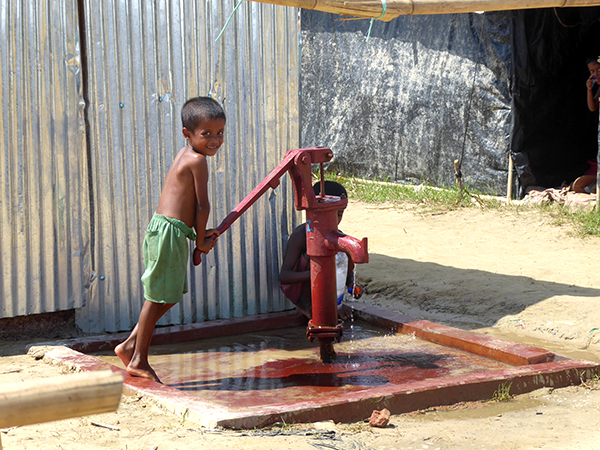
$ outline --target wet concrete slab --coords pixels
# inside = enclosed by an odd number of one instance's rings
[[[366,304],[354,303],[354,320],[345,323],[343,341],[335,346],[338,358],[331,364],[320,363],[318,344],[306,340],[306,320],[294,313],[281,313],[157,329],[149,361],[165,385],[139,378],[125,377],[126,388],[152,398],[165,408],[207,427],[253,428],[283,421],[287,423],[332,420],[339,422],[358,421],[369,417],[373,410],[387,408],[393,413],[401,413],[429,407],[490,398],[503,385],[510,385],[511,394],[527,392],[544,386],[559,387],[574,384],[599,372],[600,367],[597,363],[563,357],[543,349],[481,335],[387,311]],[[70,340],[45,352],[47,357],[84,370],[106,369],[124,371],[121,362],[109,352],[128,335],[124,334]]]

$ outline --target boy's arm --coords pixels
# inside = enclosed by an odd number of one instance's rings
[[[292,284],[310,281],[310,270],[299,272],[294,271],[294,269],[298,260],[306,250],[305,226],[304,228],[303,226],[296,229],[292,234],[289,239],[283,262],[281,268],[279,276],[279,281],[284,284]]]
[[[210,239],[206,239],[206,226],[210,211],[210,206],[207,187],[208,181],[208,167],[206,157],[199,155],[197,157],[197,163],[191,166],[194,182],[194,186],[196,201],[195,221],[194,226],[197,235],[196,246],[201,252],[208,253],[215,245],[216,238]],[[215,232],[213,234],[219,234]]]
[[[597,104],[597,98],[595,98],[593,94],[591,89],[588,89],[587,94],[587,102],[589,110],[593,112],[597,110],[598,105]]]
[[[586,83],[587,89],[587,102],[589,110],[593,112],[597,110],[598,108],[598,95],[593,95],[593,89],[594,81],[591,76],[587,81]]]

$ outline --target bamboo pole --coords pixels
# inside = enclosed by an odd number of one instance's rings
[[[596,212],[600,211],[600,141],[599,139],[598,146],[598,152],[596,155]],[[600,132],[600,127],[598,129]]]
[[[456,182],[457,188],[460,194],[462,191],[462,174],[460,168],[460,164],[459,160],[454,160],[454,166]]]
[[[46,422],[87,415],[113,411],[117,409],[121,397],[123,381],[122,374],[108,371],[89,372],[10,384],[0,387],[0,428],[5,428]]]
[[[252,0],[258,2],[314,10],[361,18],[379,18],[383,21],[389,21],[401,15],[414,15],[460,13],[465,13],[479,11],[496,11],[555,7],[559,8],[568,7],[583,7],[600,5],[600,0]]]
[[[509,153],[508,157],[509,161],[508,167],[507,188],[507,202],[510,203],[512,199],[512,195],[514,179],[514,162],[513,162],[511,154]]]

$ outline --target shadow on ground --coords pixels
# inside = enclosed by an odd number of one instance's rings
[[[581,287],[575,285],[541,281],[527,276],[515,276],[493,273],[483,270],[455,268],[438,264],[391,257],[385,255],[371,254],[369,264],[358,268],[358,281],[364,288],[366,294],[382,294],[389,298],[397,298],[402,304],[432,313],[469,316],[486,325],[492,325],[505,316],[518,314],[530,306],[556,296],[581,297],[598,302],[600,298],[600,289]]]

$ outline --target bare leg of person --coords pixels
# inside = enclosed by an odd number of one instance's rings
[[[311,291],[310,282],[304,282],[302,287],[302,291],[300,299],[296,306],[296,311],[303,315],[309,319],[313,319],[312,318]]]
[[[126,366],[128,373],[132,376],[148,378],[158,382],[161,382],[148,362],[148,353],[155,326],[158,321],[174,304],[145,301],[140,316],[138,323],[127,340],[115,348],[115,352]]]
[[[135,349],[135,345],[137,337],[138,325],[137,323],[128,338],[124,341],[116,346],[114,350],[115,354],[120,358],[125,367],[129,365]]]
[[[137,323],[128,338],[124,341],[116,346],[114,350],[115,354],[120,358],[126,368],[128,366],[134,353],[138,330],[138,325]],[[164,310],[161,314],[161,317],[175,304],[158,304],[160,305],[164,305]]]

